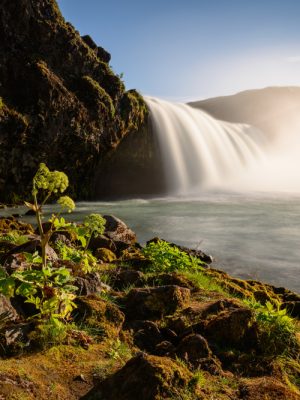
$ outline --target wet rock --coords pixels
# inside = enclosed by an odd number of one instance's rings
[[[113,240],[104,235],[100,235],[96,237],[93,236],[90,241],[89,244],[88,249],[89,249],[94,252],[95,251],[99,248],[105,248],[111,250],[112,252],[116,252],[116,246]]]
[[[28,334],[33,330],[33,324],[29,323],[18,323],[20,324],[15,324],[7,326],[1,329],[0,330],[0,355],[3,357],[14,356],[23,352],[24,352],[24,347],[29,346],[30,339],[29,341]]]
[[[110,377],[101,382],[92,389],[83,399],[88,400],[88,399],[123,400],[154,400],[174,398],[180,389],[186,388],[192,377],[191,373],[183,366],[178,364],[169,358],[165,357],[149,356],[150,355],[140,354],[127,362],[126,365]]]
[[[222,370],[220,362],[213,355],[211,351],[205,338],[198,334],[190,334],[182,339],[181,341],[174,351],[173,356],[177,356],[186,362],[192,369],[196,369],[200,368],[208,371],[212,374],[221,374]]]
[[[26,211],[24,215],[27,216],[35,216],[36,214],[34,210],[30,209]]]
[[[158,327],[154,322],[150,321],[135,321],[130,327],[135,331],[133,335],[134,344],[141,349],[153,354],[157,345],[163,341],[163,337]]]
[[[158,344],[156,346],[153,352],[153,354],[154,354],[158,356],[169,356],[175,352],[175,346],[171,342],[164,340],[166,341],[161,342]]]
[[[197,365],[199,359],[211,357],[212,353],[205,338],[198,334],[192,334],[183,338],[179,344],[176,349],[176,355],[184,360],[188,361],[195,366]]]
[[[123,324],[125,318],[124,315],[116,305],[111,302],[106,301],[94,295],[78,297],[75,301],[77,308],[73,312],[74,319],[80,323],[84,323],[94,330],[100,336],[108,337],[112,338],[118,336]]]
[[[54,232],[51,236],[50,242],[56,245],[59,243],[61,243],[69,247],[73,247],[69,235],[68,235],[64,233],[56,232]]]
[[[105,235],[114,241],[118,249],[125,248],[135,243],[136,241],[136,235],[123,221],[116,217],[112,215],[103,215],[104,219],[106,220],[105,229]]]
[[[243,345],[243,340],[248,332],[253,322],[254,318],[252,311],[249,309],[242,306],[238,308],[230,308],[220,312],[219,314],[204,322],[203,329],[204,336],[208,338],[210,342],[211,341],[219,345],[234,346],[238,347]]]
[[[172,330],[166,327],[162,327],[161,329],[160,327],[160,331],[164,338],[170,341],[174,344],[178,344],[178,336],[175,331]]]
[[[5,255],[2,259],[2,262],[6,263],[6,259],[11,255],[27,252],[25,253],[33,253],[37,251],[41,254],[41,243],[40,239],[34,239],[13,248],[8,252]],[[47,245],[46,247],[46,251],[47,259],[52,262],[56,261],[58,258],[58,256],[55,251],[51,246]]]
[[[83,296],[95,294],[100,293],[103,291],[107,292],[111,290],[110,286],[106,284],[101,281],[101,278],[99,273],[89,273],[87,274],[86,274],[82,277],[76,277],[76,278],[73,284],[78,288],[78,290],[76,294],[79,296]]]
[[[4,325],[8,322],[12,322],[16,321],[19,317],[17,312],[10,302],[9,298],[5,297],[4,295],[0,294],[0,327]]]
[[[124,269],[126,270],[120,270],[115,273],[111,274],[112,287],[118,290],[123,290],[131,286],[143,286],[145,283],[145,277],[143,273],[139,271],[128,269],[130,270]]]
[[[28,263],[24,254],[25,253],[18,253],[20,254],[15,254],[8,256],[3,257],[1,261],[2,261],[3,265],[4,268],[9,275],[13,273],[14,271],[19,270],[23,270],[27,268],[28,268]]]
[[[110,263],[116,260],[117,258],[115,254],[110,250],[106,248],[98,248],[94,253],[96,258],[106,263]]]
[[[172,314],[178,309],[183,307],[190,300],[190,290],[188,289],[173,285],[162,286],[151,288],[140,288],[132,289],[125,298],[125,313],[129,319],[153,319],[160,318],[164,315]]]

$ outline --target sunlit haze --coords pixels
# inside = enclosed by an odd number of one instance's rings
[[[269,86],[300,85],[300,31],[299,26],[300,4],[299,0],[254,0],[250,1],[230,0],[189,0],[139,1],[135,0],[106,2],[95,0],[57,0],[65,18],[69,21],[83,34],[90,34],[94,40],[112,54],[111,64],[116,74],[124,73],[124,79],[128,88],[136,88],[143,94],[184,101],[228,94],[247,89]]]

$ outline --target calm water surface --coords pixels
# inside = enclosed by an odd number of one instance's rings
[[[194,248],[198,248],[212,255],[215,259],[214,266],[222,269],[237,277],[258,279],[279,286],[284,286],[300,293],[300,195],[292,194],[231,194],[210,193],[195,199],[170,198],[146,200],[130,200],[110,202],[103,202],[77,203],[76,211],[67,218],[79,221],[87,214],[93,212],[104,214],[113,214],[124,220],[137,234],[138,240],[142,243],[155,236]],[[46,211],[50,213],[54,209],[47,206]],[[2,215],[10,211],[1,211]],[[17,210],[22,213],[22,208]]]

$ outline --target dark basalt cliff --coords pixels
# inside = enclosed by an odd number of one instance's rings
[[[64,20],[54,0],[1,0],[0,17],[0,30],[1,40],[0,55],[1,59],[0,72],[0,201],[14,201],[28,193],[30,182],[38,164],[43,161],[51,168],[63,170],[68,174],[74,196],[82,199],[91,197],[95,172],[103,157],[118,145],[121,139],[130,132],[138,130],[142,125],[147,114],[147,109],[142,98],[135,90],[125,91],[124,85],[119,76],[115,75],[108,64],[111,56],[102,48],[97,46],[90,37],[86,36],[82,38],[72,25]]]

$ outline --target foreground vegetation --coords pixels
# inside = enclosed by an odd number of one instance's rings
[[[48,221],[43,221],[43,205],[67,189],[68,179],[62,172],[51,172],[43,163],[32,181],[33,203],[25,203],[36,216],[37,228],[11,217],[0,219],[0,380],[0,398],[11,399],[55,398],[62,399],[144,399],[298,399],[300,384],[299,329],[297,315],[299,296],[283,288],[277,288],[254,281],[245,281],[233,278],[223,272],[208,267],[209,258],[200,251],[190,250],[154,237],[144,248],[137,243],[135,235],[122,221],[112,216],[89,215],[81,224],[72,223],[61,216],[61,211],[72,211],[76,204],[65,195],[57,199],[61,210]]]

